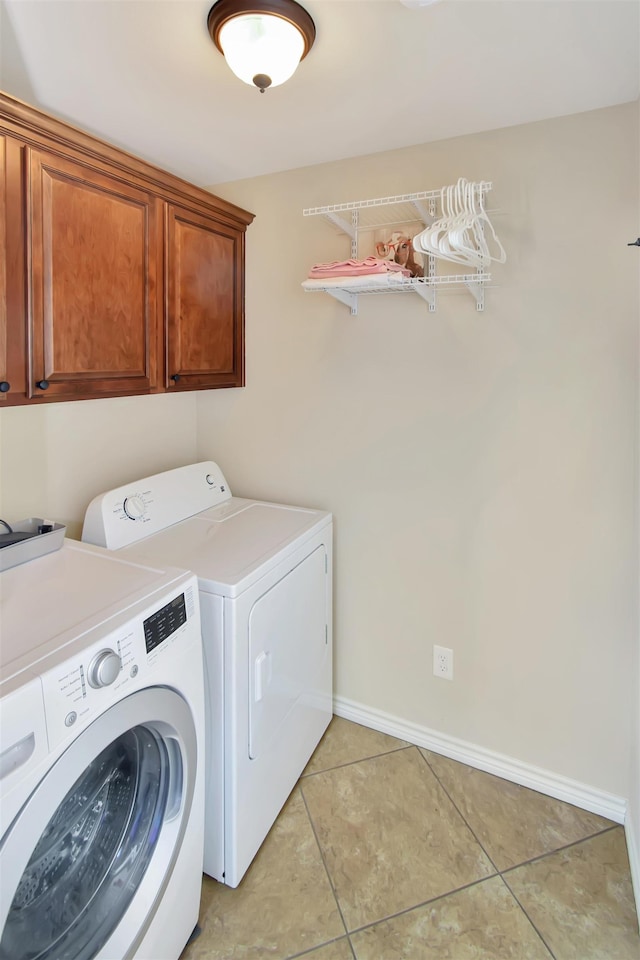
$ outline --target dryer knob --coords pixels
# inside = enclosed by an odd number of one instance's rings
[[[119,657],[112,649],[104,649],[95,656],[90,665],[88,671],[88,680],[90,685],[95,688],[99,688],[108,686],[116,680],[121,668],[121,662]]]
[[[141,519],[145,516],[147,508],[143,498],[139,495],[133,495],[125,498],[123,505],[124,511],[127,517],[133,520],[137,520]]]

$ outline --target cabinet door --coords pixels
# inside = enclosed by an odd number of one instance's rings
[[[161,263],[161,204],[153,195],[85,164],[32,150],[29,156],[28,240],[30,256],[29,287],[29,371],[28,396],[51,400],[147,393],[157,386],[159,311],[161,302],[158,293]]]
[[[8,379],[7,336],[7,285],[6,281],[7,271],[6,267],[7,261],[6,199],[7,178],[6,173],[6,140],[5,136],[0,136],[0,402],[6,401],[6,394],[11,385]]]
[[[24,402],[26,383],[26,306],[26,292],[24,278],[25,250],[24,211],[23,144],[9,136],[0,135],[0,407]]]
[[[186,390],[244,385],[244,232],[210,218],[177,206],[168,205],[166,264],[167,288],[167,387]]]

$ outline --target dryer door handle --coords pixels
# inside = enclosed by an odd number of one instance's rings
[[[265,691],[271,680],[271,655],[269,651],[262,651],[256,658],[254,662],[254,702],[258,702],[262,700]]]

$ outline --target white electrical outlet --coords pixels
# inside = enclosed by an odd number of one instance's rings
[[[442,647],[443,646],[433,645],[433,674],[437,677],[450,680],[453,680],[453,649]]]

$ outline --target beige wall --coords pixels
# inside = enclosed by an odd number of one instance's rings
[[[336,523],[336,691],[339,695],[619,795],[628,796],[631,714],[630,668],[637,637],[635,520],[638,258],[625,244],[638,233],[638,109],[628,106],[231,184],[217,190],[258,215],[247,233],[247,386],[244,390],[81,402],[0,411],[0,515],[12,520],[39,513],[61,521],[78,537],[86,505],[96,493],[132,478],[208,456],[219,460],[236,493],[332,509]],[[494,222],[510,256],[480,316],[468,295],[442,296],[435,315],[416,297],[362,298],[357,318],[324,294],[304,295],[299,283],[315,261],[348,256],[349,245],[320,220],[301,216],[303,207],[441,186],[460,177],[493,179]],[[432,643],[451,646],[456,654],[454,683],[432,678]]]
[[[0,516],[10,521],[33,516],[42,516],[67,524],[69,535],[79,540],[85,510],[93,496],[127,481],[193,461],[196,457],[195,422],[195,395],[190,393],[179,396],[160,395],[148,397],[122,398],[43,405],[35,409],[25,407],[0,410]]]
[[[197,396],[199,457],[218,459],[236,493],[331,509],[336,517],[335,685],[337,695],[619,795],[628,796],[631,717],[630,671],[636,634],[635,468],[638,319],[637,254],[625,244],[638,233],[638,105],[625,106],[224,185],[215,191],[257,214],[247,236],[247,389],[210,393]],[[510,258],[493,272],[499,286],[488,292],[485,314],[478,314],[469,295],[442,295],[435,315],[416,296],[361,298],[358,317],[325,294],[304,294],[299,284],[313,262],[349,256],[349,244],[320,219],[301,217],[305,207],[440,187],[461,177],[493,180],[494,223]],[[432,644],[454,648],[454,683],[432,677]]]

